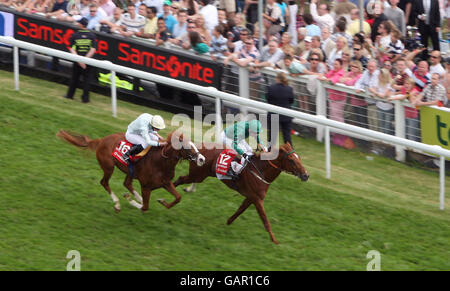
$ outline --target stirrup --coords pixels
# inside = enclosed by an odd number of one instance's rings
[[[234,172],[234,171],[231,167],[231,165],[226,174],[226,176],[227,176],[231,177],[233,180],[238,178],[239,176],[238,174]]]

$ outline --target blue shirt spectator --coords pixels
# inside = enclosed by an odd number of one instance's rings
[[[165,21],[166,26],[172,35],[173,33],[174,25],[178,23],[175,17],[171,14],[170,9],[171,4],[172,4],[170,0],[166,0],[163,5],[163,13],[161,13],[156,16],[159,18],[163,18]]]

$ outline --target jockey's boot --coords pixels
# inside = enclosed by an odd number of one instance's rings
[[[227,175],[231,177],[234,180],[238,178],[240,174],[244,167],[238,162],[236,161],[232,161],[227,173]]]
[[[129,163],[130,161],[130,156],[137,154],[143,150],[145,149],[139,144],[135,145],[133,145],[128,152],[126,152],[123,156],[125,162]]]

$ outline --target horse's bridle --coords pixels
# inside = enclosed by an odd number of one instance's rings
[[[276,169],[278,169],[278,170],[293,174],[293,175],[297,176],[298,174],[294,172],[289,172],[281,169],[269,160],[268,161],[269,165],[270,165]],[[290,152],[286,153],[285,154],[288,159],[289,157],[289,156],[296,153],[295,150],[291,150]],[[292,162],[294,161],[290,160],[288,160]]]
[[[187,155],[187,159],[191,161],[195,161],[200,153],[201,152],[197,152],[194,154],[189,154]],[[161,153],[161,155],[165,158],[169,158],[168,156],[164,154],[164,146]],[[184,147],[181,149],[186,150]]]

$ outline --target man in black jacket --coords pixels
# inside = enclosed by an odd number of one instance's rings
[[[70,52],[73,54],[87,57],[92,58],[96,52],[97,42],[97,38],[95,34],[86,28],[88,21],[86,18],[81,18],[78,22],[81,29],[74,33],[70,39],[70,45],[71,43]],[[90,83],[92,80],[92,67],[80,62],[78,62],[73,64],[73,68],[71,80],[70,80],[67,94],[63,96],[69,99],[73,99],[73,98],[80,76],[83,76],[83,86],[82,103],[89,103],[89,95]]]
[[[431,38],[433,50],[440,50],[439,37],[439,33],[441,21],[441,17],[439,8],[439,4],[438,0],[414,0],[412,10],[413,15],[418,21],[418,26],[419,32],[421,36],[421,42],[424,47],[428,47],[428,39]],[[423,53],[423,57],[426,58],[428,57],[428,52],[426,49]]]
[[[290,109],[294,101],[294,97],[293,88],[288,85],[288,80],[285,74],[281,72],[277,75],[276,80],[275,78],[276,83],[268,87],[267,99],[268,103],[274,105]],[[276,145],[278,134],[279,128],[280,126],[282,131],[285,144],[288,142],[292,145],[291,136],[291,128],[292,118],[288,116],[279,115],[279,125],[276,129],[276,135],[275,140],[272,140],[272,116],[276,114],[270,112],[268,117],[268,137],[271,145]]]

